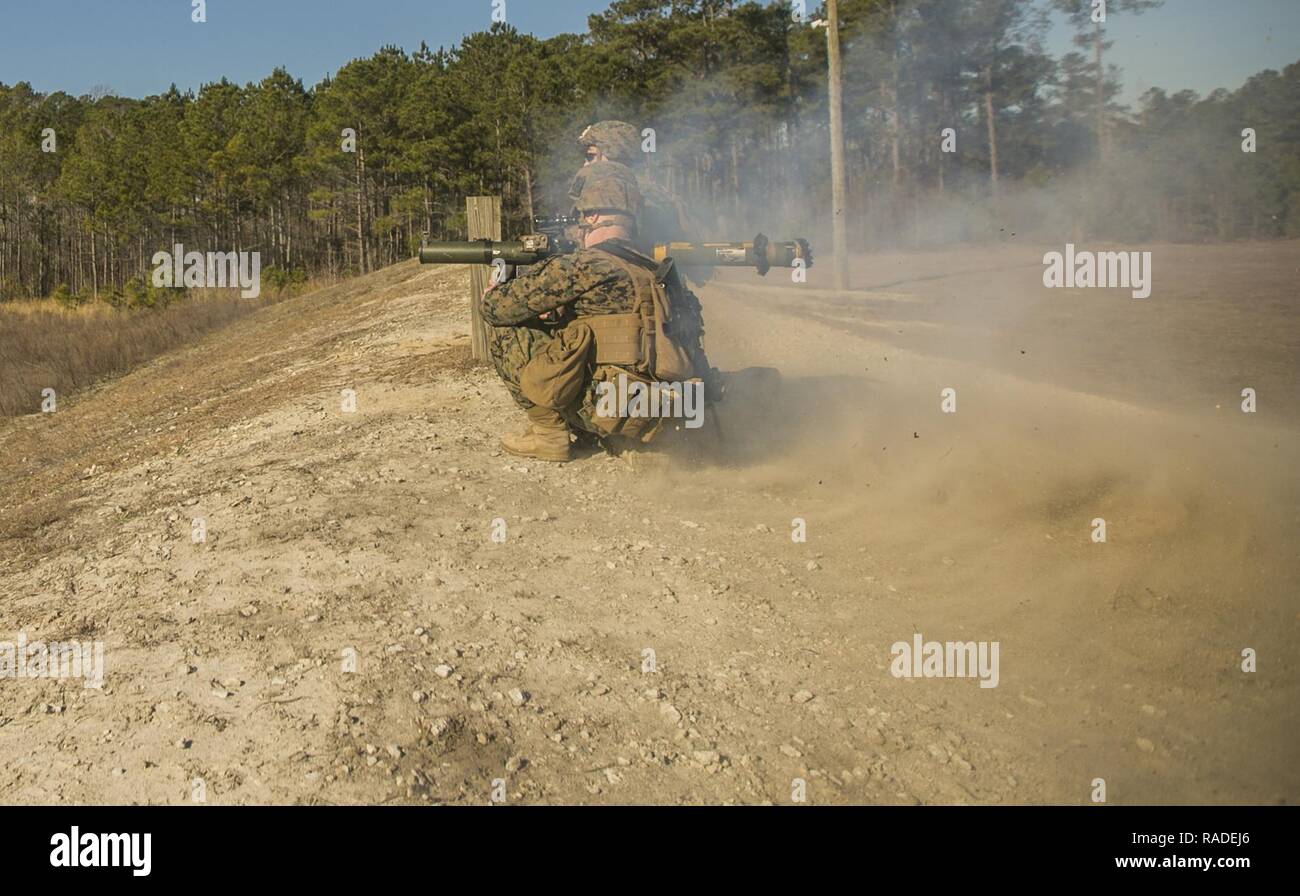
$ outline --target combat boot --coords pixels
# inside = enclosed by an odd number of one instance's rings
[[[552,462],[570,461],[571,451],[568,426],[558,411],[533,405],[526,412],[530,420],[530,426],[519,436],[502,436],[501,445],[507,452],[515,455]]]

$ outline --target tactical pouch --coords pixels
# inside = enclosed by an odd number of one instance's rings
[[[595,371],[592,382],[597,384],[606,383],[606,387],[596,386],[596,392],[598,396],[606,389],[611,396],[603,402],[598,398],[595,411],[591,416],[591,423],[601,436],[617,436],[647,443],[653,440],[663,428],[668,418],[661,416],[624,416],[620,413],[626,409],[619,402],[619,387],[619,377],[625,377],[626,391],[630,392],[633,383],[640,383],[647,389],[651,388],[652,381],[646,377],[622,367],[599,365]],[[614,413],[602,415],[598,411],[613,406]]]
[[[653,334],[653,360],[652,371],[655,377],[661,381],[680,382],[694,376],[693,365],[689,356],[681,346],[671,338],[668,331],[672,320],[668,287],[676,278],[671,259],[666,259],[659,267],[647,289],[648,295],[641,305],[643,315],[650,317],[646,322],[646,332]]]
[[[565,410],[578,402],[585,384],[594,341],[592,329],[587,322],[575,321],[557,332],[554,339],[522,369],[520,376],[520,390],[526,399],[539,406],[556,410]]]
[[[643,340],[643,325],[640,313],[627,313],[584,316],[581,321],[590,328],[596,343],[596,363],[635,368],[641,368],[645,359]]]
[[[669,335],[672,325],[672,303],[669,291],[681,288],[671,259],[666,259],[655,268],[651,259],[618,246],[600,247],[623,269],[634,288],[637,300],[637,313],[621,315],[604,315],[599,317],[636,318],[638,348],[635,361],[618,361],[613,358],[632,356],[625,344],[632,335],[632,323],[606,324],[611,332],[607,337],[604,330],[596,331],[598,363],[623,364],[634,367],[637,371],[662,381],[681,382],[695,375],[690,355]],[[600,341],[609,337],[613,343],[608,353],[602,350]],[[583,318],[593,325],[597,317]]]

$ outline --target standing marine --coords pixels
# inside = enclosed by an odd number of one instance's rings
[[[647,153],[642,149],[642,137],[635,126],[624,121],[608,120],[595,123],[584,129],[577,141],[585,156],[587,165],[607,161],[627,166],[635,176],[644,201],[643,210],[639,220],[638,243],[649,253],[655,245],[694,240],[696,235],[683,205],[672,193],[655,182],[649,175],[646,164]],[[571,196],[576,196],[585,168],[574,179]]]

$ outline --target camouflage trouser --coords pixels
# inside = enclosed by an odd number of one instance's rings
[[[524,367],[555,339],[550,330],[536,327],[521,326],[487,327],[487,337],[489,353],[496,370],[514,401],[525,411],[535,405],[522,394],[520,384]],[[559,411],[567,423],[574,429],[597,432],[589,422],[590,416],[594,411],[594,401],[588,388],[581,405]]]
[[[495,369],[505,384],[510,395],[519,406],[526,410],[534,405],[523,396],[520,385],[523,368],[554,339],[548,330],[524,326],[509,326],[497,327],[487,326],[488,349]]]

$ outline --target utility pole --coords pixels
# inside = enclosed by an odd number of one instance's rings
[[[846,229],[846,183],[842,105],[842,75],[839,33],[838,0],[825,0],[825,9],[828,46],[829,78],[828,98],[831,148],[832,188],[834,275],[834,288],[839,290],[848,289],[848,257]]]

